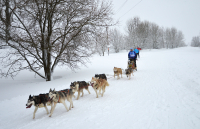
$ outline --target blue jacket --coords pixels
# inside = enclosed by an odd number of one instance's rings
[[[131,59],[137,59],[137,53],[136,55],[135,51],[130,51],[128,55],[128,58]]]
[[[139,53],[139,50],[138,49],[134,49],[135,53]]]

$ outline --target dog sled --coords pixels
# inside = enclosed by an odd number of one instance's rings
[[[130,68],[135,69],[135,64],[133,60],[128,60],[127,68]]]

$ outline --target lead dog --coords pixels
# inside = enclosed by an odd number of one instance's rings
[[[49,93],[49,97],[50,101],[52,101],[54,104],[51,110],[51,112],[49,116],[50,117],[51,117],[55,108],[57,103],[62,103],[65,107],[67,110],[68,112],[72,107],[73,109],[73,104],[72,99],[73,93],[74,95],[73,89],[67,89],[59,91],[55,91],[55,89],[53,90],[50,89]],[[65,100],[69,101],[70,103],[69,110],[65,102]]]
[[[98,93],[97,92],[99,89],[99,94],[101,94],[102,98],[105,91],[106,86],[109,86],[108,82],[104,79],[99,79],[92,77],[91,81],[91,85],[95,91],[96,93],[96,98],[98,98]],[[102,89],[102,94],[101,92]]]
[[[114,70],[114,79],[116,74],[118,77],[117,79],[120,79],[119,75],[121,74],[121,79],[122,77],[122,69],[120,68],[114,67],[113,72]]]
[[[131,78],[131,73],[133,77],[134,76],[133,73],[133,69],[131,68],[127,68],[129,69],[125,69],[126,75],[128,79],[128,76],[130,81]]]
[[[80,96],[80,93],[82,93],[81,97],[83,97],[84,94],[83,89],[87,90],[90,95],[89,87],[88,89],[89,84],[84,81],[78,81],[76,82],[71,83],[70,88],[70,89],[74,89],[75,93],[77,90],[78,94],[77,99],[78,100]]]
[[[52,104],[52,101],[47,101],[49,100],[48,97],[49,99],[48,93],[46,94],[41,94],[36,96],[32,96],[30,95],[27,102],[26,106],[28,106],[25,108],[31,108],[32,104],[33,106],[34,104],[35,108],[33,115],[33,120],[35,118],[35,114],[38,109],[39,108],[40,108],[44,107],[46,110],[47,114],[49,114],[49,112],[47,106],[52,106],[53,102]]]

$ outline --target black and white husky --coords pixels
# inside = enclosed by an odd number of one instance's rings
[[[70,89],[72,89],[76,92],[77,90],[78,94],[77,99],[78,100],[80,96],[80,93],[82,93],[81,97],[83,97],[84,94],[83,89],[87,90],[90,95],[89,87],[88,89],[89,84],[90,83],[88,83],[84,81],[77,81],[76,83],[76,81],[70,84]]]
[[[54,104],[51,110],[51,112],[49,116],[50,117],[51,117],[55,108],[57,103],[62,103],[65,107],[67,110],[68,112],[72,107],[73,109],[73,103],[72,98],[74,94],[73,89],[67,89],[59,91],[55,91],[55,89],[53,90],[50,89],[49,94],[49,100],[53,102]],[[69,101],[70,103],[69,110],[65,102],[65,100]]]
[[[40,108],[44,107],[46,110],[47,114],[49,114],[49,112],[47,106],[52,106],[52,104],[53,104],[51,100],[50,102],[48,98],[49,98],[48,92],[47,94],[41,94],[36,96],[32,96],[30,95],[27,102],[26,106],[28,106],[25,108],[31,108],[32,104],[33,106],[34,104],[35,108],[33,115],[33,120],[35,118],[35,114],[38,109],[39,108]]]
[[[101,79],[105,79],[107,82],[107,78],[105,74],[95,74],[95,78]]]
[[[131,73],[133,77],[134,76],[133,73],[133,69],[131,68],[127,68],[129,69],[125,69],[126,75],[128,79],[129,77],[129,81],[131,78]]]

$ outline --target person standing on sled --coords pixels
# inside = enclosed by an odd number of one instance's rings
[[[134,50],[138,57],[140,58],[139,53],[139,51],[136,47]]]
[[[137,64],[136,66],[137,54],[135,52],[135,50],[134,52],[132,47],[129,53],[128,52],[128,57],[130,61],[134,61],[135,67],[136,72],[137,70]]]

